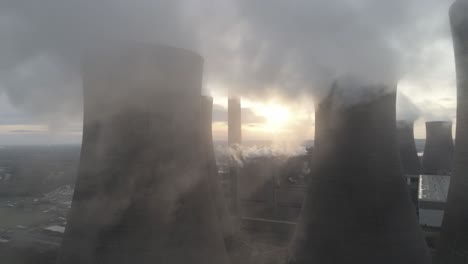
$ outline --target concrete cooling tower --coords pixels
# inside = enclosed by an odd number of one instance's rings
[[[218,173],[218,168],[216,162],[213,146],[212,125],[213,97],[202,96],[202,119],[201,123],[202,127],[202,146],[206,160],[206,170],[209,174],[212,190],[211,191],[215,205],[218,219],[225,239],[230,239],[234,234],[234,228],[231,219],[226,200],[224,195],[220,177]]]
[[[458,0],[451,6],[450,15],[456,62],[458,103],[457,112],[456,145],[456,150],[454,164],[454,174],[452,175],[449,189],[446,208],[443,221],[441,235],[437,257],[437,263],[441,264],[468,263],[468,1],[464,0]]]
[[[322,140],[326,136],[327,130],[327,121],[330,117],[329,118],[331,103],[331,101],[329,97],[328,97],[324,99],[319,103],[315,105],[317,105],[315,109],[315,128],[314,145],[314,149],[320,148]]]
[[[221,230],[213,201],[212,188],[204,163],[201,147],[201,93],[203,60],[200,56],[189,51],[164,46],[150,45],[124,45],[117,47],[110,47],[88,53],[82,63],[82,71],[84,91],[84,132],[78,176],[70,214],[57,263],[69,264],[80,263],[126,264],[131,263],[203,264],[210,263],[229,263]]]
[[[419,216],[419,197],[420,175],[422,171],[420,160],[417,151],[414,136],[414,122],[405,120],[401,120],[397,122],[397,134],[401,164],[404,175],[408,178],[410,182],[409,186],[410,194],[412,201],[415,206],[417,211],[417,215]]]
[[[426,122],[426,142],[422,162],[423,174],[432,175],[444,175],[451,174],[453,167],[454,145],[452,135],[452,122],[446,121],[440,121],[436,122]]]
[[[241,108],[241,103],[240,98],[234,97],[228,99],[228,143],[230,146],[242,144],[242,135]]]
[[[403,173],[407,175],[417,175],[421,174],[421,167],[420,160],[418,156],[415,142],[414,137],[414,122],[402,120],[397,122],[397,132],[401,163],[402,163]]]
[[[363,86],[358,89],[366,94],[361,101],[349,100],[345,93],[353,92],[347,82],[341,83],[337,82],[326,100],[330,100],[330,106],[326,126],[322,137],[315,162],[307,194],[289,256],[289,263],[300,264],[320,263],[325,264],[347,263],[352,264],[425,264],[430,263],[430,255],[417,221],[415,209],[411,202],[406,182],[402,174],[396,134],[396,91],[383,86]]]

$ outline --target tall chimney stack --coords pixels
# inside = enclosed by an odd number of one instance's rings
[[[421,174],[421,166],[416,147],[414,136],[414,123],[411,121],[401,120],[397,122],[397,132],[401,163],[403,169],[403,173],[407,175],[417,175]]]
[[[458,99],[457,114],[456,143],[454,163],[454,173],[451,178],[446,208],[443,220],[441,235],[436,260],[440,264],[468,263],[468,1],[464,0],[458,0],[452,6],[450,12],[450,17],[454,47],[457,77],[457,95]]]
[[[423,174],[434,175],[446,175],[451,173],[453,168],[454,145],[452,135],[452,122],[446,121],[439,121],[435,122],[426,122],[426,142],[422,162]]]
[[[331,100],[327,122],[323,132],[307,194],[290,254],[289,263],[300,264],[318,263],[323,264],[348,263],[371,264],[380,263],[387,264],[423,264],[430,263],[430,256],[418,224],[414,207],[411,202],[406,183],[402,174],[397,142],[396,127],[396,92],[385,87],[371,86],[363,86],[361,90],[368,94],[359,102],[350,103],[344,95],[349,83],[336,83],[327,100]]]
[[[228,101],[228,142],[229,146],[240,145],[242,142],[242,134],[241,111],[241,103],[240,98],[236,97],[231,97]]]
[[[219,223],[223,232],[224,239],[231,239],[234,233],[234,228],[231,219],[226,200],[224,195],[220,177],[218,173],[218,169],[213,147],[212,124],[213,98],[208,96],[202,96],[202,139],[204,154],[206,159],[205,164],[212,190],[211,191],[213,197],[217,215]]]
[[[94,51],[88,54],[83,60],[82,69],[84,92],[84,131],[79,170],[72,206],[58,259],[59,264],[92,263],[114,264],[125,263],[159,263],[186,264],[225,263],[229,262],[216,215],[209,179],[203,165],[200,135],[201,129],[201,91],[203,60],[200,56],[189,51],[165,46],[149,45],[122,45]]]

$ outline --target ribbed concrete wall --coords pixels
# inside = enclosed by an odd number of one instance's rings
[[[452,135],[452,122],[445,121],[426,122],[426,140],[423,158],[422,161],[423,174],[434,175],[444,175],[451,174],[453,168],[454,146]]]
[[[200,148],[201,92],[203,60],[200,56],[191,52],[164,46],[137,45],[131,46],[111,47],[87,54],[83,61],[84,111],[84,130],[79,171],[73,202],[59,256],[58,263],[105,263],[161,263],[182,264],[229,263],[214,206],[208,177],[204,177],[202,153]]]
[[[401,163],[402,163],[403,173],[409,175],[417,175],[421,174],[421,167],[420,160],[418,156],[414,136],[414,122],[401,120],[397,122],[397,132]]]
[[[290,253],[290,263],[303,264],[317,263],[324,264],[346,263],[367,264],[383,263],[387,264],[423,264],[430,263],[430,256],[418,224],[414,207],[411,202],[405,180],[402,174],[397,141],[395,105],[396,92],[387,92],[379,95],[378,91],[386,91],[380,87],[363,87],[371,93],[359,104],[347,104],[338,98],[345,87],[336,86],[329,98],[332,102],[322,142],[323,146],[315,154],[317,158],[299,223]]]
[[[468,263],[468,2],[464,0],[457,0],[451,8],[450,15],[455,54],[457,77],[457,90],[458,98],[457,119],[456,142],[456,151],[454,165],[454,173],[451,177],[447,204],[442,226],[441,236],[439,249],[437,255],[437,263],[441,264]]]

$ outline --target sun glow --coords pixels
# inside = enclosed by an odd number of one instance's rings
[[[242,117],[242,137],[246,140],[268,140],[278,142],[301,142],[305,140],[313,138],[313,103],[307,99],[291,104],[280,97],[271,95],[266,98],[249,98],[241,97]],[[213,123],[213,137],[219,140],[223,140],[227,137],[228,129],[227,119],[228,117],[228,96],[220,92],[215,89],[206,89],[207,94],[209,94],[214,98],[213,102],[218,108],[216,115],[216,119]],[[220,112],[219,107],[223,108],[225,112]],[[209,86],[212,88],[216,86]]]
[[[286,129],[288,124],[291,120],[292,116],[290,111],[287,107],[277,104],[273,104],[260,105],[254,108],[255,113],[260,116],[265,118],[264,129],[272,133],[276,133],[281,132]]]

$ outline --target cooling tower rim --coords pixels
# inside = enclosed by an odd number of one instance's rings
[[[468,20],[468,16],[466,15],[468,11],[468,1],[464,0],[457,0],[451,5],[449,9],[449,13],[450,23],[453,29],[454,29],[460,26],[464,23],[464,21]]]
[[[333,109],[340,109],[346,111],[346,109],[350,109],[361,106],[368,105],[372,104],[378,101],[383,100],[388,97],[396,97],[396,89],[390,87],[386,85],[372,85],[363,87],[361,91],[355,95],[349,96],[349,91],[343,91],[347,89],[341,89],[334,86],[328,97],[328,106],[325,103],[325,107],[329,107]]]
[[[239,96],[230,96],[228,99],[228,101],[237,101],[235,102],[240,101],[241,101],[241,97]]]
[[[341,108],[343,109],[350,108],[360,105],[366,105],[382,99],[388,96],[396,96],[397,90],[397,85],[382,81],[373,81],[359,78],[352,76],[345,76],[340,78],[336,78],[332,84],[331,88],[328,93],[328,95],[320,102],[329,102],[329,106],[336,109]]]
[[[106,56],[110,56],[116,54],[116,56],[120,57],[124,54],[134,52],[145,54],[149,53],[150,54],[156,51],[160,52],[162,51],[166,54],[174,56],[181,56],[187,59],[192,58],[190,59],[197,60],[203,62],[203,56],[198,53],[194,51],[182,48],[157,43],[139,42],[121,42],[123,43],[114,44],[106,46],[97,46],[90,48],[85,49],[82,53],[81,60],[81,64],[84,65],[101,59],[103,55]]]
[[[396,123],[398,128],[403,128],[407,127],[410,128],[414,126],[414,121],[408,120],[397,120],[397,122]]]
[[[397,82],[385,80],[379,80],[368,78],[363,78],[358,76],[352,75],[343,75],[343,76],[335,78],[331,84],[332,88],[340,90],[339,87],[346,87],[346,90],[354,88],[365,89],[369,89],[374,90],[377,95],[384,93],[389,93],[393,92],[397,90]]]
[[[208,95],[202,95],[201,98],[202,96],[202,100],[207,101],[205,102],[213,103],[213,97]]]
[[[427,121],[426,124],[427,126],[434,125],[439,125],[437,124],[444,125],[451,125],[449,126],[453,125],[453,122],[451,121]]]
[[[468,8],[468,1],[464,0],[455,0],[451,5],[449,9],[449,15],[451,16],[455,14],[457,14],[457,12],[462,13],[464,13],[459,11],[462,9]]]

